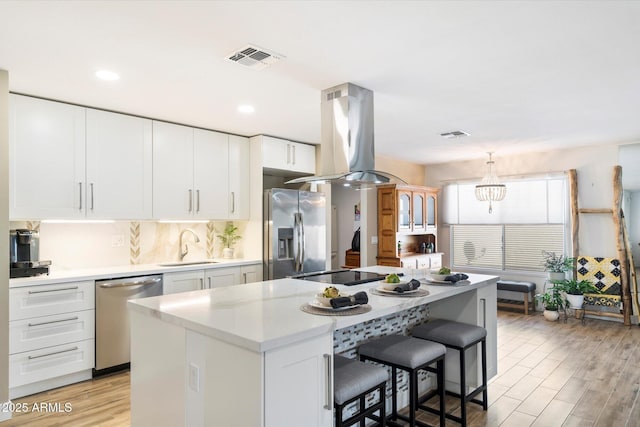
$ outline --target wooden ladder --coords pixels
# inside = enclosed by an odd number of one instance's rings
[[[611,215],[616,233],[616,245],[621,272],[620,281],[622,292],[622,314],[599,311],[586,311],[590,314],[622,318],[625,325],[631,325],[631,315],[632,311],[631,298],[631,281],[635,292],[636,314],[638,313],[637,292],[637,285],[635,271],[625,223],[622,208],[622,184],[621,180],[622,172],[622,166],[613,166],[613,202],[611,208],[597,209],[578,208],[578,190],[577,171],[573,169],[569,170],[569,174],[571,205],[573,257],[577,259],[579,255],[579,214],[600,214]],[[574,268],[574,278],[576,273]]]

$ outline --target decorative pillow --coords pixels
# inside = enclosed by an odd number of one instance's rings
[[[584,301],[585,305],[593,305],[609,307],[621,307],[621,286],[620,279],[621,273],[619,260],[612,258],[582,256],[577,259],[577,280],[587,280],[592,282],[603,293],[599,294],[585,294]]]

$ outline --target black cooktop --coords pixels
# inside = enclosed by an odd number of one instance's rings
[[[384,279],[385,275],[381,275],[376,273],[347,270],[341,270],[337,271],[323,272],[296,277],[300,279],[313,281],[330,284],[340,284],[350,286],[369,282],[378,281]]]

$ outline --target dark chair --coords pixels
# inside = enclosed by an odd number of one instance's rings
[[[482,405],[484,411],[488,408],[487,394],[487,367],[486,344],[486,329],[478,326],[448,320],[436,319],[415,327],[412,332],[413,337],[440,343],[449,348],[458,350],[460,363],[460,393],[450,392],[446,393],[459,397],[461,406],[461,418],[448,413],[446,417],[460,423],[466,427],[466,402],[472,402]],[[466,373],[465,354],[466,350],[477,345],[481,342],[482,374],[482,384],[471,392],[466,393]],[[482,401],[473,398],[482,392]]]

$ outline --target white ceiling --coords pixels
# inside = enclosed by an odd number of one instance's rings
[[[8,70],[12,91],[246,135],[263,133],[315,144],[320,140],[320,90],[348,81],[375,91],[376,153],[423,164],[484,157],[487,150],[501,155],[571,146],[640,141],[640,2],[634,1],[407,1],[101,1],[0,1],[0,68]],[[286,59],[264,70],[255,71],[224,60],[225,55],[251,42],[285,55]],[[116,82],[99,82],[93,74],[102,67],[117,71],[122,78]],[[455,130],[465,130],[472,135],[463,139],[445,140],[438,134]],[[236,113],[238,104],[253,104],[257,112],[249,116]]]

